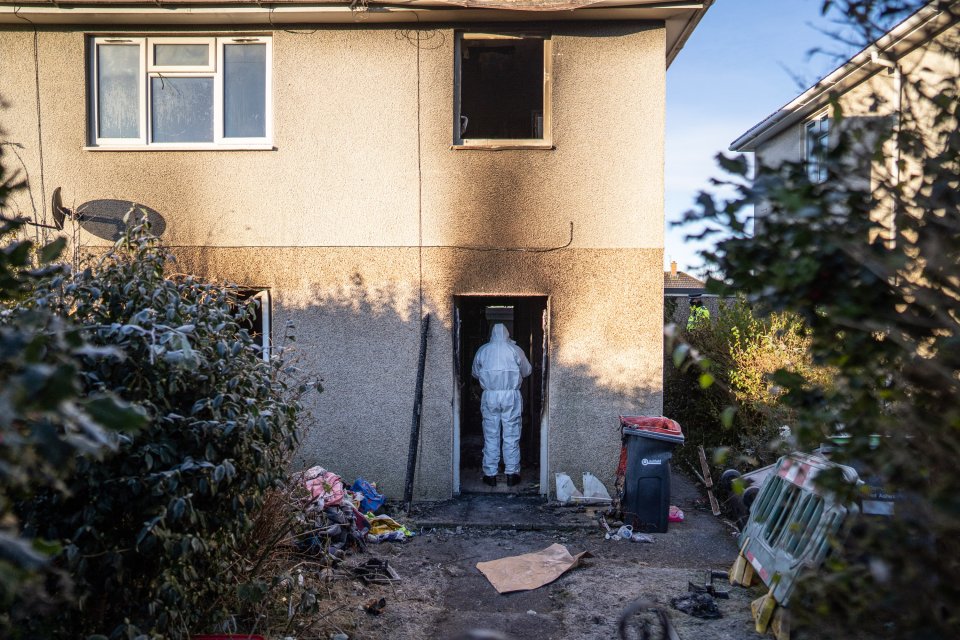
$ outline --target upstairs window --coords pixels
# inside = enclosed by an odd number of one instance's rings
[[[805,163],[809,180],[814,183],[821,183],[827,180],[827,153],[829,146],[830,120],[828,116],[824,115],[806,123],[805,128]]]
[[[551,143],[551,39],[546,35],[471,33],[458,33],[456,52],[456,73],[454,145],[467,147],[549,147]]]
[[[96,147],[209,148],[270,146],[272,137],[270,84],[271,40],[267,37],[161,37],[153,38],[99,37],[93,39],[90,74],[91,94],[90,139]]]

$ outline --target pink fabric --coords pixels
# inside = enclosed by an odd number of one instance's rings
[[[321,508],[341,504],[346,492],[342,479],[337,475],[319,466],[315,466],[307,470],[303,475],[305,488],[309,491],[313,499],[321,503]]]

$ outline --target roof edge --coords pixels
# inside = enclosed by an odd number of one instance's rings
[[[682,49],[706,13],[716,0],[702,0],[700,8],[695,11],[687,20],[682,27],[679,35],[673,43],[667,47],[666,64],[667,69]]]
[[[551,22],[584,21],[643,21],[662,24],[666,31],[665,66],[676,56],[713,0],[365,0],[361,5],[346,0],[282,0],[266,3],[255,0],[27,0],[29,4],[0,0],[0,25],[82,25],[89,28],[115,26],[122,29],[147,28],[155,26],[201,26],[216,25],[243,28],[279,28],[293,24],[352,24],[358,21],[381,24],[404,23]]]

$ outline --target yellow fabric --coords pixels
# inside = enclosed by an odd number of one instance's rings
[[[691,307],[687,325],[687,330],[692,330],[704,325],[710,321],[710,314],[709,310],[702,306],[694,306]]]

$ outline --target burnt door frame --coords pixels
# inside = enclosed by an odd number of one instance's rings
[[[551,297],[546,295],[462,294],[453,296],[452,351],[454,383],[453,406],[453,444],[452,467],[454,494],[459,495],[461,491],[461,438],[465,408],[465,395],[464,380],[468,380],[475,348],[466,353],[464,348],[463,319],[464,306],[494,306],[498,304],[517,307],[522,301],[531,304],[528,318],[531,327],[535,321],[541,326],[531,336],[531,341],[539,334],[543,342],[536,346],[531,344],[526,351],[534,368],[535,373],[539,374],[539,390],[532,375],[528,380],[529,389],[523,412],[528,415],[532,424],[536,414],[540,425],[537,431],[539,442],[537,453],[539,472],[540,493],[546,496],[549,492],[549,393],[549,384]],[[522,448],[525,439],[533,436],[531,429],[526,429],[521,441]],[[517,322],[517,310],[513,322]]]

